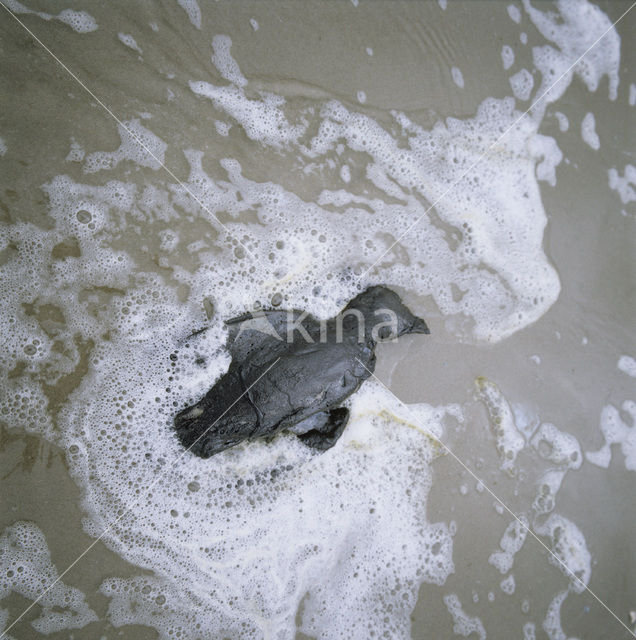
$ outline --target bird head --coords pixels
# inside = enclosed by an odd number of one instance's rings
[[[383,286],[372,286],[357,296],[347,305],[347,309],[357,309],[364,315],[367,332],[370,328],[374,340],[379,341],[391,340],[403,335],[413,333],[429,334],[430,332],[425,321],[411,313],[410,311],[395,292]]]

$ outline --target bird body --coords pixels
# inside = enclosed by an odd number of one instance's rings
[[[426,323],[408,310],[395,293],[385,287],[375,286],[358,295],[334,318],[322,322],[305,313],[273,310],[247,314],[227,321],[230,331],[228,345],[232,358],[229,369],[200,401],[175,416],[176,432],[183,445],[204,459],[245,440],[272,436],[283,430],[290,430],[309,446],[324,450],[334,445],[346,425],[349,411],[340,405],[373,373],[375,365],[374,349],[378,341],[408,333],[429,333]],[[389,325],[394,326],[393,335],[382,334]]]

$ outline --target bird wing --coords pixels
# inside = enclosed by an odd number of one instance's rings
[[[256,353],[263,355],[271,352],[273,358],[286,346],[286,333],[287,311],[259,311],[242,315],[225,321],[229,329],[228,347],[234,362],[243,362]]]

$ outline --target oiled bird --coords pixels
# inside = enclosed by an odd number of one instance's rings
[[[336,317],[323,321],[301,311],[268,310],[246,314],[226,321],[230,331],[228,345],[232,358],[229,369],[200,401],[177,414],[174,421],[177,435],[183,446],[198,456],[206,458],[246,440],[271,437],[284,430],[293,432],[307,445],[323,451],[332,447],[344,431],[350,411],[341,405],[373,372],[376,360],[374,351],[377,343],[412,333],[428,334],[429,330],[424,320],[413,315],[395,292],[383,286],[372,286],[353,298]]]

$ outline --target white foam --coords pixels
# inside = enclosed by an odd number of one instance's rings
[[[588,112],[584,117],[581,123],[581,136],[584,142],[594,150],[598,150],[600,147],[600,141],[595,129],[595,118],[592,112]]]
[[[249,18],[251,19],[249,21],[251,26],[254,31],[257,31],[259,27],[259,23],[253,18]]]
[[[636,402],[629,400],[623,403],[621,408],[630,417],[631,425],[627,424],[622,418],[617,408],[612,405],[606,405],[602,410],[600,418],[600,426],[605,442],[597,452],[586,452],[586,457],[588,461],[605,468],[609,467],[611,459],[611,445],[619,444],[625,459],[625,469],[636,471]]]
[[[413,260],[423,250],[436,256],[423,284],[445,314],[462,313],[478,317],[474,332],[479,338],[498,340],[540,314],[556,297],[559,287],[556,273],[545,261],[540,239],[545,220],[536,189],[531,183],[523,193],[531,197],[493,198],[493,189],[487,186],[493,178],[493,168],[481,162],[475,168],[470,194],[457,190],[438,204],[437,212],[445,222],[466,231],[464,242],[470,241],[470,256],[463,251],[449,253],[438,241],[446,242],[429,224],[420,224],[402,243]],[[474,157],[466,146],[457,146],[458,139],[469,136],[482,146],[491,140],[500,123],[516,116],[510,102],[489,100],[482,106],[476,119],[462,122],[452,119],[428,132],[415,125],[403,114],[395,114],[396,119],[410,135],[408,149],[398,147],[393,138],[370,117],[350,111],[336,101],[327,102],[321,109],[322,120],[317,134],[306,145],[301,139],[307,130],[306,117],[292,124],[284,112],[284,98],[261,92],[261,100],[247,99],[241,86],[217,87],[206,82],[191,82],[192,91],[207,97],[239,123],[250,139],[275,148],[294,147],[318,163],[342,140],[353,151],[364,152],[372,156],[366,174],[377,188],[406,203],[412,217],[425,210],[415,198],[407,196],[407,190],[418,190],[433,202]],[[507,185],[518,194],[520,180],[527,181],[528,145],[532,150],[532,161],[541,157],[540,170],[554,161],[554,140],[537,135],[533,125],[517,127],[517,134],[506,144],[518,160],[492,158],[497,166],[499,192]],[[389,272],[385,270],[385,282],[413,286],[413,271],[397,261]],[[383,218],[379,234],[399,236],[404,223],[399,215]],[[376,236],[359,256],[372,262],[387,245]],[[447,283],[450,277],[466,294],[456,301],[445,285],[437,284],[438,277]],[[454,269],[448,262],[459,258],[459,262],[489,264],[488,274],[477,267]],[[477,301],[472,284],[477,276],[486,287]],[[470,213],[476,201],[482,202],[479,209],[491,215],[475,217]],[[445,254],[443,271],[437,275],[435,266],[441,255]],[[520,234],[521,244],[511,241],[511,228]],[[362,212],[354,209],[348,217],[353,220]],[[519,295],[526,299],[520,306],[513,301]],[[504,290],[498,282],[501,277],[508,282]],[[369,238],[375,235],[374,226],[368,228]],[[500,275],[493,279],[491,269]],[[390,210],[383,202],[383,212]],[[447,164],[450,156],[456,163]]]
[[[526,101],[529,99],[534,85],[534,79],[528,70],[524,68],[510,77],[509,81],[514,95],[518,100]]]
[[[128,120],[117,126],[121,141],[119,148],[111,152],[100,151],[91,153],[86,156],[84,163],[84,172],[91,173],[114,168],[124,160],[131,161],[140,166],[147,167],[155,170],[159,169],[164,162],[167,145],[151,131],[142,125],[138,119]]]
[[[630,106],[634,106],[636,103],[636,84],[632,83],[630,83],[629,89],[629,93],[628,102]]]
[[[222,121],[216,120],[214,123],[217,133],[222,136],[227,137],[231,128],[231,125],[227,123]]]
[[[516,586],[515,579],[513,574],[510,574],[500,582],[500,588],[505,594],[510,595],[514,594]]]
[[[459,88],[464,88],[464,80],[463,75],[461,71],[458,67],[453,66],[451,69],[451,73],[453,81]]]
[[[40,634],[48,634],[70,629],[80,628],[91,622],[99,620],[97,615],[86,603],[84,594],[77,589],[66,585],[59,577],[59,573],[51,561],[50,553],[42,531],[33,523],[18,521],[6,528],[0,536],[0,600],[4,600],[12,591],[31,601],[36,601],[41,610],[36,618],[30,621],[30,625]],[[7,621],[5,616],[0,632],[4,629]]]
[[[7,146],[5,140],[2,138],[0,138],[0,156],[4,156],[6,154],[7,150]]]
[[[317,160],[342,138],[351,149],[371,154],[373,161],[366,171],[374,183],[392,196],[406,199],[404,190],[396,187],[396,183],[405,189],[417,189],[435,201],[437,193],[446,193],[445,185],[453,182],[446,159],[456,155],[458,173],[468,161],[465,148],[454,150],[453,139],[457,136],[474,135],[484,141],[484,134],[494,123],[491,118],[501,119],[511,106],[507,101],[486,101],[475,120],[462,123],[453,119],[447,121],[447,129],[439,125],[430,133],[416,126],[403,114],[395,114],[398,121],[410,135],[410,150],[396,149],[395,141],[369,117],[347,111],[344,106],[334,101],[327,103],[321,113],[323,121],[317,134],[306,147],[300,140],[306,129],[304,124],[291,125],[283,110],[285,100],[273,100],[271,94],[264,94],[264,101],[247,100],[240,87],[214,87],[206,83],[191,83],[193,91],[209,96],[217,107],[224,109],[241,124],[250,138],[272,146],[296,144],[301,152]],[[467,206],[460,194],[447,194],[437,210],[445,221],[460,227],[466,223],[465,213]],[[552,140],[531,133],[532,157],[542,158],[539,168],[561,159],[553,154],[556,146]],[[483,160],[471,187],[471,202],[474,198],[491,200],[492,189],[486,189],[485,178],[490,175],[490,168],[483,167]],[[543,278],[524,279],[524,285],[545,287],[545,293],[558,286],[553,274],[544,270]],[[527,199],[512,209],[500,212],[504,217],[496,220],[515,224],[519,219],[520,205],[528,209]],[[496,170],[504,169],[511,177],[522,169],[507,161]],[[409,237],[408,249],[412,254],[421,243],[417,243],[418,228]],[[473,241],[480,246],[481,231],[474,228],[472,219],[469,228]],[[510,234],[506,233],[506,241],[498,247],[515,253],[519,250],[510,244]],[[491,323],[504,310],[493,304],[489,309]],[[484,202],[482,209],[501,209],[502,199],[495,202]],[[533,305],[540,306],[548,300],[544,293],[532,297]],[[527,259],[523,267],[510,274],[513,281],[527,271]],[[437,155],[442,164],[438,176],[436,164],[431,162],[431,150]],[[459,307],[474,306],[470,297],[464,296],[459,303]],[[499,250],[486,259],[486,264],[503,258]],[[530,132],[523,126],[516,129],[523,139]],[[532,216],[533,223],[543,226],[542,217]],[[429,246],[432,238],[429,232],[423,242]],[[409,209],[417,206],[417,202],[412,200],[408,203]],[[488,233],[496,230],[497,226],[490,226]],[[474,305],[483,308],[484,300]],[[422,174],[428,174],[426,181],[422,180]],[[391,180],[384,176],[388,169]],[[511,256],[509,252],[506,257],[509,264]],[[525,252],[530,248],[526,241]],[[460,290],[466,286],[458,283]],[[491,295],[487,300],[495,302]],[[498,189],[503,186],[499,180]],[[418,225],[423,229],[428,225]]]
[[[68,25],[77,33],[88,33],[94,31],[98,28],[98,24],[92,16],[84,11],[77,11],[70,9],[64,9],[59,14],[55,15],[44,12],[35,11],[28,8],[17,0],[3,0],[3,4],[11,11],[18,14],[28,14],[35,15],[42,19],[47,21],[54,20],[58,20]]]
[[[531,444],[538,452],[542,457],[555,464],[563,466],[569,469],[579,469],[582,463],[582,453],[578,440],[572,435],[566,432],[561,431],[554,425],[550,423],[543,423],[539,427],[532,438]]]
[[[523,625],[522,630],[523,636],[523,640],[536,640],[536,629],[534,623],[528,622]]]
[[[501,51],[501,56],[504,70],[507,70],[514,64],[515,56],[513,49],[508,45],[503,45]]]
[[[357,92],[357,99],[360,104],[365,104],[366,102],[366,93],[363,91],[361,90]]]
[[[483,378],[477,378],[476,383],[479,397],[486,407],[489,417],[490,428],[495,436],[497,449],[502,460],[502,468],[509,471],[513,469],[516,457],[525,445],[525,441],[515,424],[514,415],[508,403],[499,389],[494,383]]]
[[[444,596],[444,602],[453,619],[453,633],[465,637],[475,633],[480,640],[485,640],[487,637],[483,624],[477,616],[472,617],[465,613],[457,595],[455,593]]]
[[[569,128],[569,121],[566,115],[558,111],[554,114],[559,126],[559,130],[562,132],[566,132]]]
[[[551,550],[554,555],[549,555],[548,560],[551,564],[559,569],[570,581],[570,588],[577,593],[582,593],[589,582],[591,571],[591,556],[582,533],[574,523],[563,516],[552,513],[543,524],[534,524],[534,530],[538,535],[549,536],[551,541]]]
[[[230,52],[232,42],[230,37],[225,35],[215,35],[212,40],[213,53],[212,57],[212,61],[224,78],[238,87],[243,87],[247,85],[247,81]]]
[[[549,640],[578,640],[571,637],[563,631],[561,621],[561,608],[570,591],[566,589],[555,596],[549,604],[542,626],[547,635]]]
[[[507,573],[512,569],[515,555],[522,547],[525,541],[528,530],[528,521],[526,517],[521,515],[518,520],[514,520],[508,525],[503,534],[499,543],[500,549],[492,553],[489,558],[488,562],[499,570],[502,575]]]
[[[630,376],[636,378],[636,359],[628,355],[621,355],[618,361],[617,365],[618,369]]]
[[[515,23],[519,24],[521,20],[521,13],[518,7],[514,5],[510,4],[512,5],[508,5],[507,10],[508,14],[510,17]]]
[[[84,11],[76,11],[69,9],[65,9],[55,16],[54,17],[58,20],[67,24],[75,31],[78,33],[88,33],[96,30],[98,26],[94,18]]]
[[[141,54],[143,53],[141,49],[132,35],[121,32],[117,34],[119,39],[125,46]]]
[[[421,424],[438,434],[444,411],[422,406],[414,408],[417,421],[378,386],[368,384],[351,403],[352,419],[336,448],[322,455],[312,453],[292,437],[278,437],[273,444],[257,443],[215,457],[215,465],[188,456],[187,465],[179,461],[181,450],[168,429],[154,437],[155,443],[136,443],[132,433],[156,422],[149,410],[157,408],[154,397],[163,394],[167,379],[139,383],[151,370],[159,370],[161,357],[152,368],[144,355],[137,371],[131,371],[117,384],[134,398],[127,436],[118,443],[80,437],[87,424],[102,424],[120,402],[115,395],[112,409],[101,400],[76,413],[77,432],[66,441],[78,447],[72,457],[74,471],[97,473],[104,487],[97,492],[95,483],[85,499],[95,521],[126,504],[148,517],[138,517],[106,535],[124,557],[144,567],[150,560],[157,578],[134,578],[140,592],[132,602],[125,588],[131,580],[109,580],[103,587],[114,599],[109,616],[116,627],[136,620],[171,633],[189,634],[199,624],[199,634],[215,636],[221,628],[245,638],[267,635],[268,629],[292,638],[298,605],[304,599],[302,632],[321,638],[362,637],[362,629],[382,630],[404,637],[410,626],[410,615],[422,580],[441,584],[452,569],[450,534],[444,524],[429,525],[419,516],[431,481],[428,466],[436,448],[419,430]],[[121,364],[105,358],[109,368],[91,381],[93,389],[121,369]],[[377,603],[383,602],[399,583],[400,587],[392,601],[393,612],[389,621]],[[134,467],[132,487],[128,490],[121,462],[123,442],[126,447],[126,469]],[[149,536],[156,542],[149,547],[138,543]],[[157,607],[165,616],[152,619]]]
[[[556,496],[560,488],[567,471],[564,467],[559,469],[551,469],[543,473],[538,482],[537,493],[533,502],[533,508],[536,514],[540,515],[544,515],[553,511],[556,505]]]
[[[55,227],[49,231],[22,223],[2,231],[3,248],[14,242],[20,251],[3,265],[0,286],[8,302],[2,328],[9,341],[1,355],[3,372],[12,360],[27,359],[27,373],[45,365],[43,381],[51,385],[78,366],[81,358],[74,336],[95,341],[83,382],[58,416],[65,432],[52,432],[39,418],[46,415],[47,398],[26,379],[2,379],[2,393],[8,400],[10,426],[27,425],[64,447],[72,475],[82,488],[86,530],[96,536],[116,520],[120,508],[131,512],[102,538],[111,548],[133,563],[152,570],[153,575],[107,580],[101,590],[111,597],[109,619],[116,626],[133,623],[154,625],[163,635],[258,638],[274,629],[282,637],[293,637],[299,604],[304,598],[302,628],[309,635],[326,638],[366,637],[368,627],[407,638],[411,613],[422,581],[442,584],[453,567],[450,527],[425,520],[425,502],[431,480],[429,465],[439,448],[421,429],[440,437],[446,414],[461,418],[456,407],[438,409],[420,404],[408,412],[380,387],[367,383],[351,402],[351,420],[344,435],[332,451],[317,455],[291,436],[251,444],[216,456],[213,462],[184,455],[171,427],[174,411],[205,391],[228,365],[221,323],[215,323],[190,350],[182,346],[176,362],[168,357],[203,315],[193,304],[184,304],[157,274],[135,274],[131,260],[111,245],[126,214],[135,222],[152,220],[159,226],[162,252],[174,252],[183,240],[169,225],[178,214],[156,187],[144,189],[114,181],[100,187],[79,184],[60,176],[45,186]],[[64,353],[49,349],[50,341],[36,317],[26,316],[21,298],[75,310],[56,325],[56,339],[65,345]],[[237,298],[231,276],[237,263],[217,263],[215,302],[222,317],[230,315]],[[50,262],[53,247],[69,236],[76,239],[79,254]],[[199,291],[211,292],[208,267],[190,280],[197,300]],[[216,194],[200,181],[197,192],[212,205]],[[387,621],[382,606],[391,592],[394,612]],[[99,290],[121,291],[106,305]],[[204,367],[196,364],[196,354],[207,354]],[[19,354],[37,341],[33,354]],[[250,182],[242,191],[250,200]],[[107,329],[111,340],[99,339]],[[185,198],[182,188],[173,197]]]
[[[636,187],[636,167],[628,163],[624,168],[622,177],[617,169],[613,167],[608,170],[608,175],[609,187],[617,192],[623,204],[627,204],[636,201],[636,190],[633,188]]]
[[[183,8],[193,26],[200,30],[202,21],[201,11],[199,6],[197,0],[177,0],[179,6]]]
[[[366,50],[367,55],[371,57],[372,55],[373,57],[373,49],[370,47],[366,47],[365,52]]]
[[[551,11],[544,12],[533,7],[529,0],[523,0],[523,5],[529,17],[542,35],[556,46],[541,46],[533,47],[533,60],[536,68],[541,72],[543,79],[536,95],[540,96],[547,93],[535,110],[541,117],[547,104],[555,101],[561,97],[571,82],[573,74],[577,75],[586,85],[590,91],[596,91],[602,77],[607,75],[609,80],[609,96],[612,100],[616,99],[619,82],[618,70],[620,59],[620,38],[608,16],[598,7],[585,0],[578,2],[571,2],[560,0],[556,3],[558,13]],[[563,78],[554,84],[564,74]]]
[[[68,154],[65,159],[68,162],[81,162],[84,158],[85,152],[79,143],[71,136],[71,147]]]
[[[447,6],[447,0],[437,0],[438,2],[439,7],[443,10],[446,10]]]

